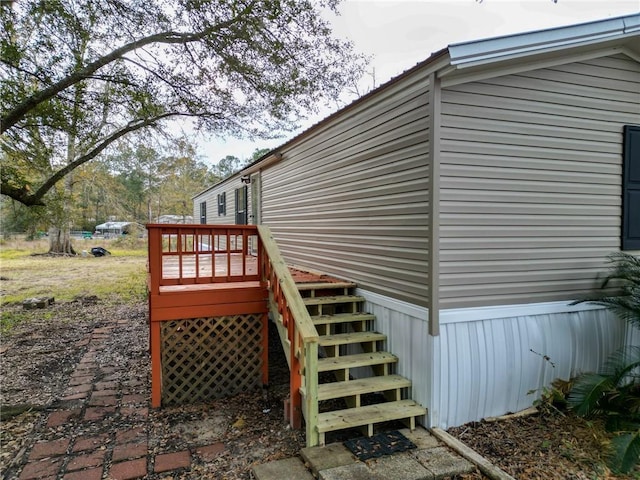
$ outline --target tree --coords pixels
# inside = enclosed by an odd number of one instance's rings
[[[165,214],[188,216],[194,214],[191,197],[206,186],[220,181],[213,168],[208,166],[198,158],[193,139],[185,137],[163,144],[146,136],[134,135],[126,141],[119,141],[110,154],[101,162],[109,171],[117,186],[111,186],[110,190],[118,192],[119,202],[110,205],[112,214],[120,214],[127,220],[131,220],[141,223],[154,222],[158,216]],[[148,144],[156,144],[153,148]],[[113,196],[107,191],[107,196]]]
[[[251,159],[250,157],[249,162],[253,162],[259,159],[271,151],[271,149],[267,148],[256,148],[252,154]]]
[[[74,172],[78,191],[75,199],[76,213],[73,220],[76,227],[82,230],[93,231],[96,225],[107,221],[109,216],[115,216],[119,218],[126,218],[125,211],[129,204],[126,199],[126,191],[109,169],[108,163],[103,160],[88,163],[80,167]]]
[[[233,155],[228,155],[218,161],[214,166],[214,170],[216,174],[221,180],[228,177],[236,172],[246,165],[246,161],[243,161],[239,158]]]
[[[164,214],[180,215],[184,217],[193,215],[193,207],[192,196],[207,186],[216,183],[221,179],[207,165],[198,159],[195,150],[191,144],[181,139],[174,147],[177,151],[172,155],[165,157],[161,170],[161,184],[160,188],[162,203],[162,208],[158,208],[157,216]]]
[[[125,208],[129,216],[141,222],[150,222],[153,218],[153,207],[152,202],[160,190],[161,178],[161,170],[164,165],[164,160],[159,150],[154,147],[147,146],[147,142],[138,141],[134,146],[129,143],[119,143],[117,153],[109,158],[111,167],[118,175],[118,179],[123,187],[127,206]]]
[[[0,192],[27,206],[41,205],[54,186],[80,166],[100,155],[119,139],[146,128],[165,129],[170,119],[189,117],[195,119],[197,128],[220,135],[268,136],[294,127],[295,120],[318,107],[318,102],[336,99],[344,86],[353,84],[362,73],[364,58],[353,53],[351,44],[333,38],[327,22],[321,17],[321,7],[336,12],[337,0],[321,0],[315,3],[295,0],[142,0],[135,2],[120,0],[25,0],[0,3],[2,28],[0,32],[0,101],[2,142]]]

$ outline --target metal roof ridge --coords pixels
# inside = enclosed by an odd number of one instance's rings
[[[558,49],[563,47],[585,45],[604,40],[611,40],[640,33],[640,13],[614,18],[521,33],[453,44],[449,46],[451,64],[459,68],[497,61],[503,59]]]

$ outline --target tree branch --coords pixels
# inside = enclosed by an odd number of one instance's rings
[[[31,193],[30,189],[26,186],[16,187],[10,184],[8,179],[2,178],[0,185],[0,193],[8,196],[22,203],[27,206],[44,205],[43,198],[46,193],[61,179],[76,168],[94,158],[112,143],[121,137],[129,133],[154,124],[163,119],[173,116],[180,116],[186,114],[179,112],[168,112],[151,118],[130,122],[128,125],[113,133],[98,144],[90,151],[66,165],[51,176],[39,187],[35,193]]]
[[[232,18],[228,20],[194,33],[183,33],[171,31],[154,34],[126,44],[101,57],[78,70],[71,73],[57,82],[39,91],[25,99],[0,118],[0,134],[12,127],[25,115],[41,103],[49,100],[72,85],[88,78],[100,68],[120,58],[127,53],[134,51],[144,46],[155,43],[172,44],[185,44],[199,41],[215,32],[229,27],[240,20],[252,7],[251,3],[244,9]]]
[[[3,178],[0,184],[0,193],[9,197],[29,207],[34,206],[45,206],[41,199],[34,199],[32,194],[28,186],[16,187],[10,184]]]

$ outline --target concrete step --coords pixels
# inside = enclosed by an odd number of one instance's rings
[[[292,457],[254,466],[252,470],[253,476],[256,480],[283,480],[287,479],[306,480],[315,480],[315,478],[299,457]]]
[[[474,463],[467,460],[456,450],[451,450],[421,426],[412,431],[403,428],[399,431],[418,447],[409,454],[405,452],[391,455],[382,456],[371,462],[362,462],[341,442],[320,446],[303,448],[300,453],[302,458],[280,460],[253,467],[254,477],[258,480],[309,480],[313,478],[320,480],[345,480],[368,479],[390,480],[403,479],[442,479],[453,478],[476,470]],[[493,477],[503,480],[515,480],[501,471],[502,475]],[[311,472],[300,471],[300,465],[305,465]]]

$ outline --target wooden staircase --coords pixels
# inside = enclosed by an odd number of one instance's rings
[[[324,445],[326,432],[361,427],[369,437],[374,434],[374,425],[393,420],[400,420],[406,423],[411,429],[415,429],[415,418],[426,414],[426,409],[409,398],[411,380],[393,373],[398,360],[397,356],[383,350],[386,340],[386,335],[373,331],[375,315],[361,312],[365,299],[352,293],[357,285],[350,282],[320,282],[316,283],[295,283],[319,335],[318,383],[317,392],[319,411],[317,425],[320,445]],[[302,387],[301,394],[303,398],[307,395]],[[358,369],[355,377],[353,369]]]

